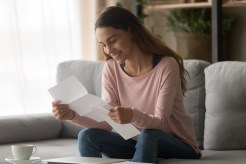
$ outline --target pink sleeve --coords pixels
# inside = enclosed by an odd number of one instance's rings
[[[117,93],[117,86],[115,81],[112,75],[112,69],[110,69],[108,62],[106,62],[103,69],[102,76],[102,99],[107,103],[113,107],[118,106],[120,105],[119,100],[116,91]]]
[[[156,105],[156,114],[160,116],[164,115],[167,118],[169,118],[172,113],[172,111],[174,107],[175,99],[177,95],[178,94],[182,94],[182,92],[179,93],[178,90],[181,89],[181,85],[179,71],[179,67],[176,61],[174,60],[169,60],[171,61],[167,66],[164,73],[163,74],[163,81],[161,82],[161,86],[159,94]]]
[[[177,62],[173,59],[168,62],[163,70],[162,74],[162,78],[161,85],[156,104],[155,103],[154,115],[150,115],[146,113],[144,113],[137,109],[134,109],[134,112],[132,122],[136,127],[143,129],[163,129],[161,130],[167,129],[167,121],[169,118],[171,114],[174,107],[174,102],[176,97],[177,91],[177,87],[180,87],[179,68]]]

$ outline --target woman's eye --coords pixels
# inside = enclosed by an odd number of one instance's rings
[[[113,43],[117,40],[115,39],[111,39],[113,40],[109,40],[109,43]]]

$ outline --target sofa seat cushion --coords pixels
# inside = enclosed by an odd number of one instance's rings
[[[212,65],[206,68],[205,71],[206,104],[206,110],[204,140],[204,148],[214,150],[225,150],[246,149],[246,100],[246,62],[227,61],[225,62],[219,62]]]
[[[0,122],[0,129],[1,133],[0,138],[0,144],[4,144],[14,142],[18,142],[31,141],[49,139],[57,138],[60,134],[62,128],[62,124],[61,121],[56,120],[51,114],[34,114],[32,115],[8,116],[1,117]]]
[[[64,157],[75,156],[79,156],[79,152],[77,146],[77,140],[75,139],[64,139],[60,138],[62,139],[43,140],[41,141],[25,142],[21,142],[22,145],[23,144],[32,144],[37,146],[37,152],[32,156],[39,157],[40,157],[41,160],[47,159]],[[0,162],[4,162],[4,159],[7,157],[12,157],[11,149],[11,145],[15,143],[11,143],[11,144],[0,145]],[[16,143],[17,144],[21,144],[20,143]]]
[[[158,164],[245,164],[246,158],[245,153],[246,155],[246,150],[239,150],[223,151],[205,150],[203,150],[202,153],[203,154],[202,158],[197,160],[193,159],[171,159],[163,160],[163,159],[158,162]]]

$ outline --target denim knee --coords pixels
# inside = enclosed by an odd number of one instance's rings
[[[145,149],[149,147],[150,145],[155,144],[157,140],[156,135],[156,130],[150,129],[146,129],[142,131],[139,135],[137,139],[137,141],[136,148],[141,149]]]
[[[78,135],[78,141],[85,141],[89,140],[90,136],[92,136],[93,130],[94,129],[84,129],[80,131]]]
[[[89,129],[84,129],[79,132],[78,137],[78,142],[80,146],[85,145],[91,143],[95,143],[97,142],[98,132],[97,134],[98,130],[99,129],[95,129],[87,128]]]
[[[138,137],[138,138],[137,140],[141,142],[150,141],[150,140],[153,141],[156,139],[157,139],[159,133],[163,133],[163,131],[154,129],[146,129],[142,131]]]
[[[144,162],[151,163],[155,162],[158,152],[156,151],[158,151],[157,147],[158,143],[159,133],[163,133],[161,131],[153,129],[144,129],[140,134],[137,139],[136,150],[135,154],[134,155],[133,161],[136,162]]]
[[[78,148],[81,156],[100,157],[101,155],[99,151],[99,146],[97,142],[97,130],[99,129],[84,129],[80,131],[78,135]]]

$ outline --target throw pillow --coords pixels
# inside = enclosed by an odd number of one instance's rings
[[[204,149],[223,150],[242,149],[246,149],[246,87],[246,62],[226,61],[216,63],[210,66],[205,69],[205,77],[206,99],[205,131],[204,134]]]

